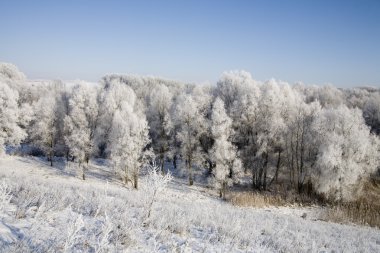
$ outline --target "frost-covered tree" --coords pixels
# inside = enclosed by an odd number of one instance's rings
[[[38,102],[34,104],[34,118],[32,122],[31,133],[30,135],[36,145],[41,149],[42,149],[47,156],[51,166],[53,165],[53,158],[55,149],[56,139],[58,135],[58,132],[56,127],[57,119],[55,116],[56,101],[53,96],[45,96],[40,98]]]
[[[303,88],[303,92],[306,97],[306,102],[309,103],[318,100],[322,107],[325,108],[336,108],[341,105],[345,103],[344,99],[344,94],[342,91],[335,87],[331,85],[321,86],[317,86],[313,85],[315,86],[304,86]]]
[[[110,130],[108,147],[111,159],[113,161],[116,171],[121,177],[124,183],[132,182],[133,185],[137,190],[138,186],[138,179],[139,171],[145,162],[146,156],[145,150],[150,141],[148,134],[149,134],[149,130],[146,118],[144,114],[139,107],[139,104],[132,89],[127,86],[120,84],[114,84],[113,90],[114,88],[115,93],[111,93],[125,98],[116,107],[114,112]]]
[[[379,164],[379,159],[378,155],[379,149],[379,138],[370,134],[369,128],[365,125],[361,110],[359,109],[350,109],[345,106],[340,106],[335,109],[324,109],[315,120],[314,127],[318,134],[319,147],[317,163],[317,169],[315,175],[317,191],[324,193],[338,200],[348,200],[356,198],[360,193],[358,189],[363,181],[372,173],[376,170]]]
[[[301,100],[296,98],[292,98],[293,103],[289,108],[288,114],[286,118],[286,129],[284,139],[285,163],[287,167],[287,172],[289,172],[289,181],[300,194],[303,190],[304,185],[310,177],[314,166],[318,150],[315,133],[312,127],[314,121],[321,109],[320,105],[317,101],[307,104]]]
[[[371,132],[375,133],[380,136],[380,92],[373,92],[369,97],[364,106],[363,111],[363,115],[368,126],[370,126]]]
[[[94,151],[94,147],[95,141],[94,141],[96,130],[98,123],[98,113],[99,113],[97,101],[97,88],[89,84],[83,83],[75,86],[72,91],[72,94],[69,100],[69,106],[68,115],[65,117],[64,122],[66,136],[65,137],[65,142],[69,149],[70,153],[78,162],[81,169],[81,176],[84,181],[85,178],[85,173],[84,162],[88,163],[90,158]]]
[[[191,95],[185,94],[178,99],[178,103],[176,107],[177,124],[181,127],[177,134],[177,137],[180,143],[180,151],[182,158],[184,161],[188,172],[189,180],[189,185],[193,185],[193,166],[196,164],[201,165],[203,161],[202,151],[201,150],[199,138],[204,128],[204,115],[201,114],[200,109],[198,105],[194,100]]]
[[[204,166],[206,167],[208,176],[212,175],[213,165],[210,155],[211,149],[214,143],[214,139],[213,139],[210,127],[212,102],[213,98],[212,93],[213,92],[212,87],[206,84],[201,84],[203,85],[199,85],[192,87],[191,94],[198,107],[201,114],[204,115],[203,124],[199,125],[202,127],[201,134],[199,138],[200,141],[201,151],[204,157]]]
[[[69,157],[69,148],[66,143],[65,138],[68,134],[65,130],[65,119],[68,114],[69,110],[69,105],[70,87],[66,86],[64,82],[57,80],[53,82],[53,88],[55,96],[55,101],[56,105],[55,112],[57,120],[56,125],[57,131],[56,148],[56,155],[61,156],[66,156],[67,160]]]
[[[61,106],[62,92],[64,88],[61,82],[55,82],[45,87],[44,94],[33,105],[34,116],[29,129],[28,129],[30,137],[34,144],[38,146],[47,156],[51,166],[53,166],[53,159],[55,152],[62,148],[64,142],[62,134],[63,130],[63,123],[65,112],[64,108]]]
[[[60,134],[63,141],[61,149],[61,154],[65,156],[66,156],[66,160],[69,161],[70,157],[72,160],[73,158],[70,153],[70,148],[67,144],[66,137],[70,135],[66,126],[65,125],[65,120],[69,113],[70,109],[69,101],[72,93],[72,87],[69,87],[65,85],[62,91],[58,100],[58,104],[60,107],[59,113],[61,114],[60,118],[61,116],[59,127],[59,134]]]
[[[21,121],[19,108],[18,103],[18,92],[12,89],[4,82],[0,80],[0,156],[4,151],[4,144],[9,144],[16,145],[20,143],[26,136],[25,131],[18,125]]]
[[[363,109],[365,104],[367,101],[370,95],[371,95],[369,91],[365,89],[357,88],[352,88],[354,89],[349,89],[343,90],[345,98],[346,105],[350,108],[352,108],[359,107],[357,108]]]
[[[162,84],[158,84],[151,92],[150,97],[150,102],[147,116],[150,128],[150,135],[152,142],[153,149],[156,155],[159,160],[159,166],[163,172],[165,159],[171,156],[170,151],[171,137],[173,126],[171,117],[170,112],[172,104],[172,94],[168,88],[168,87]]]
[[[216,94],[223,100],[228,114],[230,114],[230,111],[233,106],[235,102],[239,101],[242,95],[246,94],[252,85],[256,85],[255,81],[252,78],[251,74],[245,71],[228,71],[223,73],[221,77],[217,83]]]
[[[115,112],[122,107],[124,103],[130,101],[129,95],[134,91],[129,87],[116,79],[104,79],[101,85],[98,98],[99,110],[99,126],[96,132],[96,142],[99,149],[100,153],[103,157],[108,157],[110,149],[107,146],[111,143],[110,138],[110,133],[113,125],[112,125]],[[137,96],[133,95],[133,102],[134,104]]]
[[[6,63],[0,62],[0,79],[8,79],[14,81],[21,81],[26,79],[25,75],[14,65],[10,63]]]
[[[234,131],[233,141],[240,151],[240,155],[243,165],[245,173],[249,171],[253,171],[254,166],[255,162],[255,155],[257,151],[257,132],[256,125],[258,118],[259,109],[258,104],[261,93],[260,87],[255,82],[247,90],[234,104],[231,112],[232,124]]]
[[[211,153],[211,159],[215,166],[213,172],[215,184],[215,188],[219,190],[220,197],[225,198],[227,187],[233,183],[233,180],[241,170],[241,164],[240,160],[237,156],[237,150],[235,146],[229,140],[232,135],[232,121],[227,115],[225,110],[223,101],[217,97],[213,105],[211,120],[211,131],[215,142],[212,148]]]
[[[252,178],[254,187],[258,189],[267,189],[267,184],[268,172],[271,166],[270,162],[271,155],[278,152],[279,149],[281,149],[283,140],[283,135],[285,127],[284,119],[282,113],[285,107],[281,88],[276,80],[270,80],[261,86],[261,95],[258,104],[257,117],[255,123],[256,144],[257,146],[253,153],[255,157]]]

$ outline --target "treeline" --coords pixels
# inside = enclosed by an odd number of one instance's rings
[[[61,156],[77,163],[82,178],[85,179],[86,164],[94,157],[110,159],[116,171],[125,184],[131,183],[137,189],[139,171],[146,163],[154,161],[164,170],[170,165],[175,169],[186,168],[189,184],[193,185],[195,169],[204,173],[223,198],[228,187],[249,177],[251,186],[258,190],[266,190],[279,183],[287,185],[288,189],[302,193],[307,187],[338,200],[356,199],[361,193],[361,187],[371,174],[376,173],[379,167],[380,151],[380,90],[372,88],[340,89],[330,86],[306,86],[302,84],[291,85],[275,80],[260,82],[254,80],[249,73],[242,71],[225,72],[216,85],[202,85],[188,84],[151,77],[113,75],[105,76],[97,85],[80,81],[71,84],[60,81],[28,81],[14,65],[3,63],[0,68],[0,145],[4,147],[22,144],[30,149],[29,153],[36,155],[46,155],[53,166],[54,157]]]

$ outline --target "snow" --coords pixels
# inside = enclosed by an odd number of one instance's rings
[[[151,216],[146,221],[147,204],[149,197],[149,186],[143,175],[139,190],[125,188],[115,177],[107,161],[95,160],[91,161],[86,180],[79,179],[76,175],[76,165],[59,161],[52,169],[44,159],[27,157],[3,156],[0,160],[0,180],[9,186],[12,198],[10,202],[2,202],[0,218],[0,252],[124,252],[283,252],[380,252],[380,232],[377,228],[330,223],[318,219],[319,214],[324,211],[316,207],[298,208],[294,207],[268,208],[240,208],[218,199],[215,190],[205,188],[201,185],[187,186],[185,180],[175,178],[164,191],[160,193],[154,203]]]

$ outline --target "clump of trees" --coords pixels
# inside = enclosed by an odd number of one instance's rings
[[[114,82],[105,89],[103,91],[106,97],[113,102],[109,104],[105,103],[106,108],[104,112],[112,114],[109,129],[109,137],[107,145],[107,149],[109,150],[111,160],[114,162],[116,172],[120,175],[125,185],[130,181],[137,190],[138,186],[138,182],[139,170],[144,163],[144,159],[146,155],[145,149],[150,141],[148,135],[148,125],[144,114],[136,98],[134,91],[129,87],[116,82]]]
[[[77,163],[80,176],[84,180],[88,162],[94,157],[108,158],[112,161],[115,171],[126,185],[130,183],[137,189],[140,169],[152,158],[162,172],[184,168],[191,186],[196,179],[194,175],[204,175],[223,199],[229,186],[247,181],[254,190],[267,190],[277,185],[284,185],[286,189],[300,193],[310,190],[308,186],[312,185],[313,190],[338,200],[349,200],[359,196],[361,184],[379,169],[380,89],[361,88],[353,89],[338,89],[332,86],[307,86],[301,83],[293,85],[272,79],[265,82],[255,81],[249,73],[242,71],[224,72],[216,85],[199,85],[182,83],[153,77],[110,75],[103,77],[99,84],[91,84],[81,81],[71,85],[60,81],[29,81],[14,65],[0,63],[0,145],[2,150],[7,146],[22,144],[33,148],[36,154],[44,154],[53,166],[54,157],[61,156]]]

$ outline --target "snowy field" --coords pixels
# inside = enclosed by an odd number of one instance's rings
[[[140,190],[133,190],[122,187],[108,167],[103,163],[92,161],[87,180],[83,181],[76,177],[74,166],[63,162],[52,168],[44,161],[34,158],[5,156],[0,158],[1,196],[0,246],[1,252],[226,252],[380,252],[380,230],[373,228],[335,224],[322,221],[318,219],[321,210],[314,208],[270,208],[260,209],[235,207],[218,199],[211,190],[198,185],[190,187],[180,180],[174,178],[164,191],[159,192],[152,206],[152,211],[149,218],[147,213],[152,197],[148,180],[141,180]],[[300,216],[307,214],[305,219]],[[6,199],[11,196],[10,202]]]

